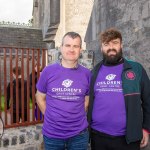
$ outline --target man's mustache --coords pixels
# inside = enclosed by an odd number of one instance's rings
[[[106,52],[108,53],[112,51],[116,52],[117,54],[117,50],[115,49],[110,49]]]

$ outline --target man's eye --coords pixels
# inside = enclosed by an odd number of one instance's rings
[[[70,47],[70,45],[65,45],[65,47]]]
[[[74,48],[79,48],[81,46],[75,45]]]
[[[104,46],[108,46],[108,43],[104,43]]]
[[[113,42],[113,44],[118,44],[120,42],[115,41],[117,42]]]

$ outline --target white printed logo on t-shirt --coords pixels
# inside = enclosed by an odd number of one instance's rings
[[[108,74],[106,77],[106,79],[110,81],[115,79],[116,75],[114,74]]]
[[[71,86],[73,82],[72,80],[68,79],[67,79],[63,81],[62,84],[63,86],[67,88]]]

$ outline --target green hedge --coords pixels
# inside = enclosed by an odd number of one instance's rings
[[[4,111],[4,96],[1,96],[1,110]],[[30,110],[32,107],[32,99],[30,99]]]

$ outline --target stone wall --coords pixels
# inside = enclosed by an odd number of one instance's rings
[[[56,34],[55,41],[56,44],[55,44],[58,48],[61,44],[62,40],[62,36],[67,32],[71,31],[78,32],[81,36],[83,40],[83,44],[82,46],[84,50],[85,48],[85,46],[84,39],[87,28],[88,23],[90,18],[93,5],[93,0],[61,0],[60,15],[61,15],[60,20],[60,22],[58,30]]]
[[[99,46],[99,33],[109,27],[115,27],[119,29],[122,33],[123,39],[123,49],[124,55],[130,59],[136,60],[142,64],[146,70],[150,78],[150,75],[150,42],[150,0],[129,0],[131,1],[125,0],[95,0],[93,9],[88,28],[85,39],[86,43],[87,49],[93,50],[95,53],[95,65],[100,59],[101,61],[101,55],[99,52],[100,47]]]
[[[0,150],[42,150],[43,148],[43,137],[41,131],[42,126],[41,124],[37,124],[39,125],[24,127],[18,127],[14,129],[14,128],[9,129],[5,130],[4,129],[4,134],[1,140],[0,141]]]
[[[37,0],[33,0],[33,26],[42,30],[43,40],[45,42],[46,42],[48,48],[54,48],[55,46],[54,38],[56,34],[60,20],[60,0],[43,0],[45,1]]]
[[[80,55],[79,62],[78,60],[79,64],[80,64],[85,67],[91,70],[93,68],[94,62],[94,55],[93,51],[91,51],[83,50],[81,54]],[[48,51],[48,64],[52,64],[61,59],[61,54],[59,49],[51,49],[49,50]]]
[[[37,27],[42,29],[44,42],[45,41],[47,44],[49,49],[57,47],[60,47],[63,35],[67,32],[72,31],[78,32],[81,36],[83,40],[84,38],[88,23],[90,18],[91,12],[93,5],[93,0],[56,0],[47,0],[43,1],[39,0],[34,0],[33,11],[33,26]],[[85,44],[83,41],[83,47],[85,50]]]

